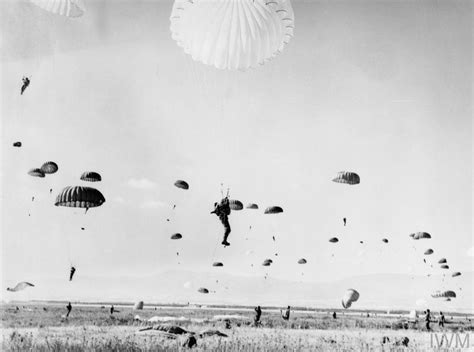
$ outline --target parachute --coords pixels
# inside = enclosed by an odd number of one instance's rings
[[[446,258],[441,258],[438,262],[438,264],[443,264],[447,263],[447,262]]]
[[[84,181],[91,182],[98,182],[102,180],[101,176],[99,173],[91,171],[86,171],[81,175],[80,179]]]
[[[177,180],[174,184],[176,187],[181,189],[188,190],[189,188],[189,184],[185,181],[181,180]]]
[[[330,239],[329,238],[329,242],[333,243],[337,243],[339,241],[338,238],[334,237]]]
[[[306,259],[302,258],[298,260],[298,264],[306,264],[307,263]]]
[[[201,287],[201,288],[198,289],[198,292],[205,294],[208,294],[209,292],[210,291],[206,288]]]
[[[224,266],[223,263],[219,262],[215,262],[211,265],[214,267],[223,267]]]
[[[229,206],[231,210],[242,210],[243,208],[243,204],[239,200],[235,200],[231,199],[233,200],[229,200]]]
[[[388,243],[389,242],[388,239],[384,238],[382,240],[384,243]]]
[[[360,178],[358,174],[353,172],[340,171],[337,175],[332,181],[338,183],[342,183],[352,185],[359,184],[360,182]]]
[[[47,161],[49,162],[45,162],[41,167],[41,170],[46,174],[53,174],[58,171],[58,166],[55,162],[51,161]]]
[[[357,301],[358,300],[360,295],[359,294],[356,290],[352,289],[348,289],[342,299],[342,306],[346,309],[351,307],[352,303]]]
[[[262,266],[269,266],[274,262],[270,259],[265,259],[263,263],[262,262]]]
[[[45,177],[45,173],[40,169],[36,168],[34,168],[29,171],[28,172],[28,173],[30,176],[43,178]]]
[[[21,147],[22,145],[22,144],[19,140],[18,142],[14,142],[13,145],[15,147]]]
[[[435,252],[431,249],[427,249],[424,253],[424,255],[430,255],[434,253]]]
[[[281,207],[277,206],[270,206],[269,208],[268,206],[264,212],[264,214],[273,214],[282,213],[283,211],[283,209]]]
[[[173,240],[177,240],[182,238],[182,235],[180,233],[177,233],[173,234],[170,238]]]
[[[442,269],[449,269],[449,266],[445,264],[444,264],[439,267]]]
[[[415,232],[417,233],[410,234],[410,238],[411,237],[416,240],[423,239],[431,239],[431,235],[429,233],[425,232]]]
[[[85,11],[85,6],[83,0],[29,0],[34,4],[46,11],[59,15],[69,17],[79,17],[83,15]]]
[[[248,204],[247,204],[246,208],[249,209],[259,209],[258,205],[254,203],[250,203]]]
[[[140,301],[136,302],[133,308],[135,310],[143,310],[144,306],[144,302],[143,301]]]
[[[456,277],[461,275],[461,272],[454,272],[452,275],[452,277]]]
[[[89,208],[101,206],[105,201],[105,199],[101,192],[94,188],[89,187],[75,186],[68,186],[63,189],[56,198],[55,206],[61,206],[70,207]]]
[[[456,294],[454,291],[448,290],[446,291],[438,291],[431,295],[434,298],[456,298]]]
[[[271,1],[257,0],[197,0],[193,1],[185,0],[175,0],[170,17],[172,38],[183,48],[185,53],[191,55],[193,60],[214,66],[219,69],[236,70],[243,70],[261,65],[278,55],[293,36],[294,26],[294,15],[290,0],[275,0]]]
[[[13,288],[7,288],[7,291],[14,292],[20,291],[26,289],[28,287],[34,287],[34,285],[28,282],[20,282]]]

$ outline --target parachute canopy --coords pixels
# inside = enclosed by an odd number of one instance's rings
[[[435,252],[431,249],[427,249],[424,253],[424,255],[430,255],[434,253]]]
[[[452,277],[456,277],[461,275],[461,272],[454,272],[452,275]]]
[[[389,242],[388,239],[384,238],[382,240],[384,243],[388,243]]]
[[[144,302],[143,301],[140,301],[136,302],[133,308],[135,310],[143,310],[144,306]]]
[[[434,298],[456,298],[456,294],[454,291],[448,290],[446,291],[438,291],[431,295]]]
[[[11,288],[7,288],[7,291],[15,292],[23,290],[27,288],[28,287],[34,287],[34,285],[28,282],[19,282],[21,283],[17,283],[17,285],[15,287]]]
[[[223,263],[219,262],[215,262],[211,265],[214,267],[223,267],[224,266]]]
[[[337,237],[332,237],[334,238],[331,238],[330,237],[329,242],[333,243],[337,243],[339,241]]]
[[[55,162],[51,161],[47,161],[49,162],[45,162],[41,167],[41,170],[46,174],[53,174],[58,171],[58,166]]]
[[[449,266],[446,264],[444,264],[439,267],[442,269],[449,269]]]
[[[28,173],[30,176],[43,178],[45,177],[45,173],[40,169],[36,168],[34,168],[30,170],[29,169]]]
[[[230,201],[229,199],[229,206],[231,210],[242,210],[243,208],[243,203],[238,200],[231,199]]]
[[[105,199],[101,192],[94,188],[89,187],[75,186],[67,186],[57,195],[55,205],[58,206],[72,207],[87,208],[97,207],[102,205],[105,201]]]
[[[189,185],[186,181],[182,180],[177,180],[174,184],[176,187],[182,189],[187,190],[189,189]]]
[[[352,185],[359,184],[360,182],[360,178],[358,174],[353,172],[342,171],[337,173],[337,176],[331,181],[338,183],[342,183]]]
[[[270,259],[265,259],[263,263],[262,262],[262,266],[269,266],[274,262]]]
[[[351,307],[352,303],[357,301],[358,300],[360,295],[359,294],[356,290],[352,289],[348,289],[344,295],[342,299],[342,306],[346,309],[350,307]]]
[[[102,180],[101,176],[99,173],[91,171],[86,171],[81,175],[80,179],[84,181],[91,182],[98,182]]]
[[[170,238],[173,240],[177,240],[182,238],[182,235],[180,233],[177,233],[173,234]]]
[[[248,204],[247,204],[246,208],[249,209],[259,209],[258,205],[254,203],[250,203]]]
[[[205,294],[208,294],[209,292],[210,291],[206,288],[201,287],[201,288],[198,289],[198,292]]]
[[[13,145],[15,147],[21,147],[22,145],[22,144],[19,140],[18,142],[14,142]]]
[[[443,264],[447,263],[447,262],[446,258],[441,258],[438,262],[438,264]]]
[[[271,1],[259,0],[193,0],[175,0],[170,18],[172,38],[183,48],[185,53],[191,55],[194,60],[208,65],[212,65],[219,69],[242,70],[261,65],[278,55],[293,36],[294,24],[294,15],[290,0],[275,0]]]
[[[411,237],[416,240],[423,239],[431,239],[431,235],[429,233],[425,232],[415,232],[417,233],[410,234],[410,238]]]
[[[302,258],[298,260],[298,264],[306,264],[307,263],[306,259]]]
[[[83,15],[85,11],[85,6],[83,0],[29,0],[34,4],[45,10],[54,14],[69,17],[79,17]]]
[[[283,209],[281,207],[277,206],[270,206],[269,208],[268,206],[264,212],[266,214],[273,214],[282,213],[283,211]]]

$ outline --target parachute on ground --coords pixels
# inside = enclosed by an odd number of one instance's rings
[[[201,287],[201,288],[198,289],[198,292],[205,294],[208,294],[209,292],[210,291],[206,288]]]
[[[230,200],[229,201],[229,206],[231,210],[236,210],[236,211],[244,209],[243,208],[243,203],[238,200],[232,199]]]
[[[182,238],[182,235],[180,233],[177,233],[173,234],[170,238],[173,240],[177,240]]]
[[[360,295],[359,294],[356,290],[352,289],[348,289],[342,299],[342,306],[346,309],[351,307],[352,303],[357,301],[358,300]]]
[[[265,259],[263,263],[262,262],[262,266],[269,266],[274,262],[270,259]]]
[[[85,11],[85,5],[83,0],[29,0],[34,4],[46,11],[59,15],[69,17],[79,17],[83,15]]]
[[[84,181],[91,182],[98,182],[102,180],[101,176],[99,173],[91,171],[86,171],[81,175],[80,179]]]
[[[434,253],[435,252],[431,249],[427,249],[424,253],[424,255],[430,255]]]
[[[174,184],[176,187],[182,189],[187,190],[189,189],[189,185],[186,181],[182,180],[177,180]]]
[[[7,288],[7,291],[14,292],[20,291],[26,289],[28,287],[34,287],[34,285],[28,282],[19,282],[21,283],[17,283],[17,285],[15,287],[11,288]]]
[[[22,145],[22,144],[19,140],[18,142],[14,142],[13,145],[15,147],[21,147]]]
[[[444,264],[439,267],[442,269],[449,269],[449,266],[446,264]]]
[[[144,306],[144,302],[143,301],[140,301],[136,302],[133,308],[135,310],[143,310]]]
[[[456,294],[454,291],[448,290],[446,291],[438,291],[431,295],[434,298],[456,298]]]
[[[219,262],[215,262],[211,265],[214,267],[223,267],[224,266],[223,263]]]
[[[431,235],[429,233],[425,232],[415,232],[417,233],[410,234],[410,238],[411,237],[416,240],[423,239],[431,239]]]
[[[461,272],[454,272],[452,275],[452,277],[456,277],[461,275]]]
[[[246,208],[249,209],[259,209],[258,205],[254,203],[250,203],[248,204],[247,204]]]
[[[334,238],[331,238],[330,237],[329,242],[333,243],[337,243],[339,241],[337,237],[332,237]]]
[[[89,208],[101,206],[105,201],[105,199],[101,192],[94,188],[89,187],[75,186],[68,186],[63,189],[56,198],[55,206],[61,206],[70,207]]]
[[[337,173],[337,176],[331,181],[338,183],[342,183],[352,185],[359,184],[360,182],[360,178],[358,174],[353,172],[342,171]]]
[[[443,264],[447,263],[447,262],[446,258],[441,258],[438,262],[438,264]]]
[[[214,66],[219,69],[236,70],[243,70],[261,65],[278,55],[293,36],[294,24],[294,15],[290,0],[257,1],[253,0],[241,0],[237,2],[233,0],[213,0],[199,1],[175,0],[170,18],[172,38],[183,48],[185,53],[191,55],[193,60]]]
[[[384,243],[388,243],[389,242],[388,239],[384,238],[382,240]]]
[[[306,264],[307,263],[306,259],[302,258],[298,260],[298,264]]]
[[[34,168],[30,170],[29,169],[28,173],[30,176],[43,178],[45,177],[45,173],[40,169],[38,168]]]
[[[266,214],[273,214],[282,213],[283,211],[283,209],[281,207],[277,206],[270,206],[269,208],[268,206],[264,212]]]
[[[58,166],[55,162],[51,161],[47,161],[49,162],[45,162],[41,167],[41,170],[46,174],[53,174],[58,171]]]
[[[449,298],[445,298],[445,301],[449,301],[447,302],[451,301],[451,298],[447,297]]]

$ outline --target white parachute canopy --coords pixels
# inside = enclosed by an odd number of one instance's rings
[[[34,4],[47,11],[59,15],[69,17],[79,17],[83,15],[85,11],[85,5],[83,0],[29,0]]]
[[[170,18],[172,37],[181,48],[195,60],[208,65],[212,65],[219,69],[240,70],[251,68],[265,63],[280,53],[293,35],[294,27],[294,14],[290,0],[175,0]]]

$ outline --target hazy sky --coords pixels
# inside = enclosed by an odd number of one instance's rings
[[[262,67],[244,72],[221,71],[193,61],[171,38],[168,25],[172,1],[87,1],[87,14],[75,20],[49,14],[28,2],[0,1],[1,56],[2,176],[2,296],[6,287],[23,280],[39,283],[46,278],[63,278],[65,291],[70,263],[76,265],[78,277],[141,275],[173,270],[210,272],[212,261],[223,261],[223,273],[264,277],[261,261],[271,256],[276,263],[267,271],[271,277],[299,281],[302,268],[295,262],[303,256],[308,262],[304,268],[306,281],[330,281],[369,273],[400,273],[424,275],[429,267],[422,262],[424,249],[433,248],[432,262],[446,256],[453,270],[472,271],[472,185],[472,13],[469,1],[293,1],[296,22],[295,35],[280,57]],[[106,203],[84,215],[84,211],[53,206],[55,197],[65,185],[87,185],[78,178],[86,169],[100,172],[104,181],[94,185],[105,195]],[[261,210],[231,213],[231,247],[221,247],[223,229],[216,216],[208,214],[220,196],[221,183],[230,188],[232,198],[258,203]],[[27,171],[49,160],[57,161],[60,171],[43,179],[27,176]],[[347,186],[330,181],[341,170],[356,171],[361,177],[361,185]],[[427,231],[434,237],[429,241],[412,241],[408,235],[416,231]],[[283,215],[263,215],[263,209],[271,204],[284,207]],[[19,94],[22,75],[32,75],[31,84],[23,96]],[[190,188],[187,192],[172,186],[176,179],[188,180]],[[184,234],[180,242],[168,239],[174,231]],[[24,143],[21,149],[10,147],[17,139]],[[333,236],[340,237],[338,245],[327,242]],[[450,289],[449,283],[439,284],[440,289]],[[87,286],[77,290],[87,296]]]

